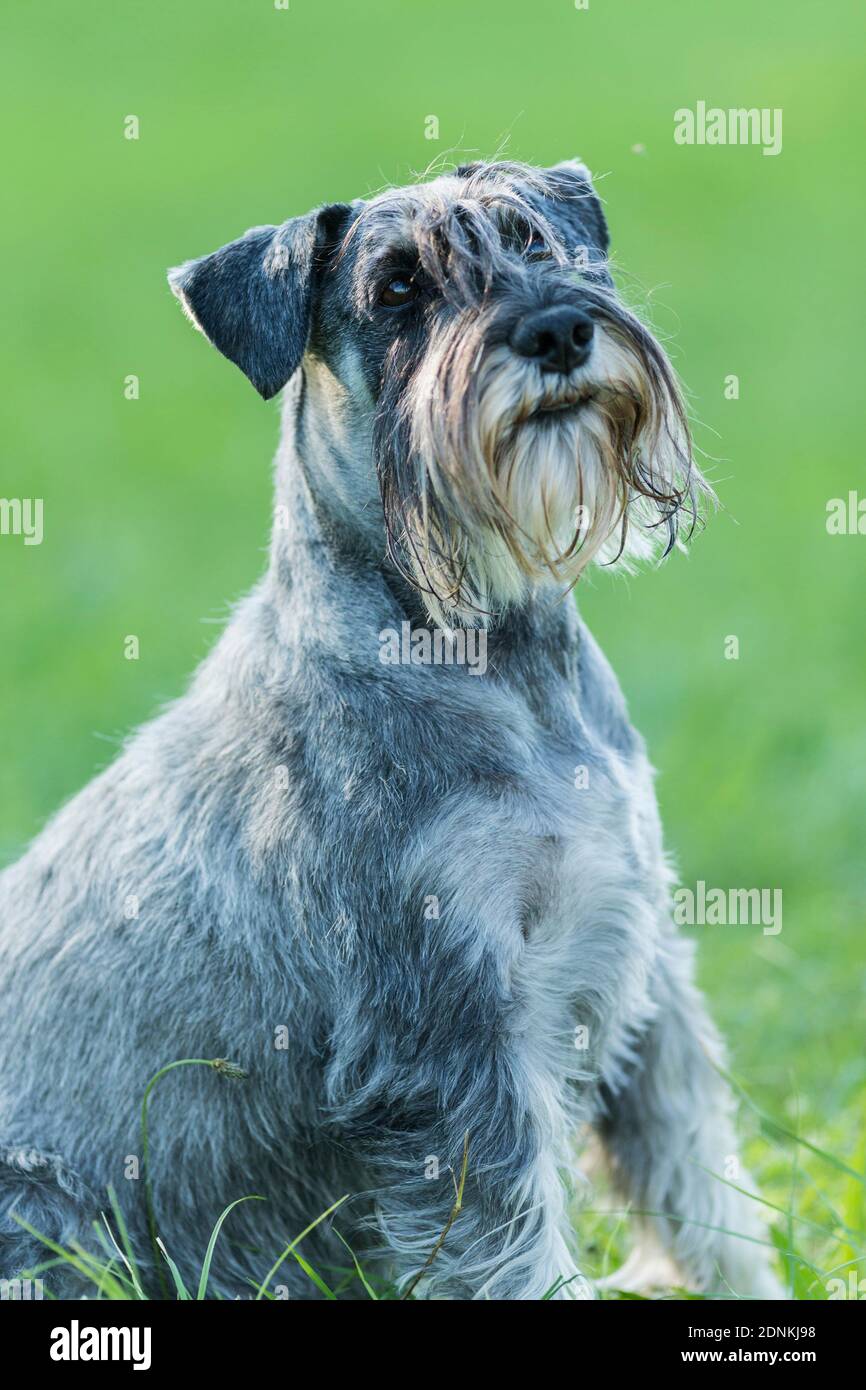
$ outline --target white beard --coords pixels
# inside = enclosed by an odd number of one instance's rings
[[[591,562],[614,563],[627,570],[659,551],[669,535],[665,526],[652,526],[664,517],[658,503],[629,486],[617,465],[616,442],[638,399],[648,413],[640,445],[655,490],[668,496],[682,489],[688,448],[672,410],[661,413],[640,377],[639,361],[598,323],[593,350],[587,363],[568,377],[544,374],[538,365],[518,358],[506,347],[496,348],[480,361],[472,379],[472,408],[463,415],[457,441],[447,426],[447,404],[438,398],[440,364],[433,353],[413,385],[413,444],[424,467],[427,486],[448,513],[459,519],[461,582],[455,597],[454,566],[448,574],[432,505],[420,532],[420,557],[427,583],[438,592],[423,595],[434,624],[486,625],[508,608],[522,603],[537,584],[554,584],[567,592]],[[585,396],[579,408],[556,409],[534,416],[539,406],[571,401]]]

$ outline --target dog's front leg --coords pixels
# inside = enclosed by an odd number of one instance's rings
[[[733,1101],[720,1070],[723,1050],[702,998],[692,981],[692,943],[668,936],[662,947],[652,988],[658,1012],[642,1038],[637,1061],[622,1087],[606,1095],[606,1111],[597,1126],[620,1190],[640,1213],[648,1247],[637,1247],[624,1270],[607,1282],[633,1288],[666,1282],[657,1255],[663,1252],[672,1260],[682,1282],[698,1290],[723,1295],[769,1299],[785,1297],[771,1266],[766,1228],[760,1217],[760,1202],[737,1189],[752,1190],[751,1179],[739,1163],[731,1117]]]
[[[531,1118],[520,1105],[502,1106],[502,1094],[489,1096],[490,1110],[475,1087],[474,1105],[458,1107],[460,1112],[409,1131],[389,1127],[400,1122],[394,1112],[386,1123],[389,1154],[381,1152],[366,1170],[378,1184],[373,1194],[374,1218],[378,1233],[370,1245],[384,1245],[387,1271],[401,1292],[423,1298],[536,1300],[548,1297],[572,1299],[594,1297],[592,1287],[579,1273],[574,1262],[563,1187],[556,1163],[541,1151]],[[463,1154],[467,1155],[464,1179]]]
[[[568,1162],[569,1114],[552,1075],[540,1076],[522,1036],[515,1033],[509,1002],[502,998],[493,963],[488,959],[467,973],[458,962],[443,966],[442,978],[429,961],[422,1003],[417,980],[397,982],[375,1009],[360,1000],[356,1018],[343,1014],[341,1031],[347,1042],[363,1032],[368,1044],[363,1054],[338,1047],[328,1078],[340,1148],[359,1165],[352,1184],[368,1198],[371,1230],[354,1238],[365,1262],[384,1248],[383,1265],[401,1290],[413,1289],[416,1296],[452,1299],[534,1299],[591,1297],[591,1287],[578,1274],[571,1248],[573,1238],[561,1174]],[[405,1013],[407,998],[420,1002],[417,1012]]]

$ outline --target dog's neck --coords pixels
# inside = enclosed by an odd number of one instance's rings
[[[333,410],[333,377],[322,392],[314,370],[297,372],[284,400],[281,441],[276,460],[276,493],[271,550],[270,580],[281,608],[305,609],[310,622],[328,621],[327,615],[350,608],[360,621],[380,625],[408,621],[413,628],[430,626],[430,618],[418,588],[405,579],[387,555],[382,508],[373,463],[364,469],[353,455],[359,439],[366,440],[369,430],[362,422],[354,427]],[[488,638],[503,659],[543,648],[565,655],[575,643],[576,618],[573,600],[552,584],[537,588],[523,605],[491,623]],[[366,479],[366,490],[357,486],[359,473]]]

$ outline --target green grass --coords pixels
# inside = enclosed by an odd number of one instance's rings
[[[866,1289],[866,1183],[861,1148],[859,1170],[758,1108],[731,1077],[732,1082],[755,1121],[755,1150],[768,1185],[775,1181],[786,1186],[785,1202],[753,1197],[768,1217],[763,1243],[773,1251],[791,1298],[803,1301],[858,1297],[861,1278]],[[412,1298],[460,1218],[469,1163],[470,1135],[466,1134],[459,1180],[455,1178],[455,1200],[447,1222],[426,1258],[400,1289],[381,1284],[379,1276],[365,1269],[335,1224],[337,1213],[350,1194],[345,1194],[312,1220],[275,1258],[259,1282],[251,1281],[250,1298],[275,1299],[280,1268],[291,1256],[325,1300],[364,1296],[375,1301]],[[19,1274],[22,1279],[36,1279],[59,1264],[77,1271],[83,1289],[91,1287],[100,1301],[147,1301],[150,1297],[114,1191],[108,1189],[108,1210],[93,1225],[95,1241],[88,1250],[78,1241],[64,1248],[13,1213],[13,1219],[43,1244],[50,1259]],[[181,1059],[160,1069],[146,1086],[141,1109],[141,1143],[151,1246],[161,1284],[159,1297],[181,1302],[208,1298],[210,1274],[219,1236],[232,1211],[244,1201],[265,1199],[253,1194],[238,1197],[221,1212],[209,1237],[195,1291],[185,1282],[170,1252],[170,1231],[160,1234],[151,1196],[148,1133],[148,1104],[154,1088],[167,1073],[179,1067],[205,1066],[230,1079],[244,1079],[243,1071],[223,1059]],[[578,1207],[573,1214],[580,1229],[583,1272],[593,1279],[612,1279],[599,1295],[606,1299],[634,1299],[642,1296],[616,1288],[615,1269],[625,1259],[629,1218],[653,1213],[617,1209],[609,1199],[599,1208]],[[352,1261],[344,1267],[324,1270],[330,1283],[308,1262],[300,1248],[306,1236],[329,1220]],[[656,1291],[651,1296],[697,1300],[703,1295],[686,1287]],[[562,1274],[543,1297],[549,1300],[571,1280]],[[717,1180],[744,1190],[719,1174]]]
[[[68,7],[55,2],[9,14],[0,65],[9,214],[0,227],[6,267],[2,495],[45,498],[45,543],[38,548],[0,537],[0,862],[13,858],[55,807],[111,758],[123,733],[180,690],[229,606],[263,568],[277,415],[185,323],[164,282],[165,267],[214,248],[247,227],[400,180],[451,152],[507,153],[541,163],[580,153],[600,176],[622,282],[649,310],[688,386],[698,437],[724,505],[690,553],[633,582],[602,575],[581,587],[580,603],[620,676],[657,768],[663,819],[685,883],[783,888],[784,928],[776,938],[745,928],[701,928],[700,975],[750,1097],[804,1138],[862,1173],[866,1078],[863,829],[866,818],[866,648],[861,633],[866,538],[827,536],[825,502],[866,484],[860,454],[863,269],[850,234],[865,221],[858,111],[864,80],[860,5],[845,0],[824,11],[805,0],[711,6],[594,4],[581,13],[565,0],[442,0],[432,8],[382,0],[292,0],[289,12],[230,0]],[[798,1214],[797,1245],[822,1272],[851,1254],[843,1229],[864,1224],[852,1177],[805,1148],[767,1135],[745,1107],[746,1155],[769,1200]],[[782,107],[785,147],[776,159],[753,148],[682,148],[672,142],[673,110],[695,103]],[[123,118],[140,116],[140,141],[122,139]],[[125,661],[122,641],[137,633],[142,659]],[[123,398],[126,374],[140,375],[140,400]],[[439,116],[440,142],[424,140],[425,116]],[[726,635],[740,637],[740,660],[723,659]],[[599,1259],[614,1219],[597,1217]],[[739,375],[739,400],[725,400],[724,377]]]

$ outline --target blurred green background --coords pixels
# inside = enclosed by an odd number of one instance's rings
[[[6,14],[2,62],[5,217],[0,224],[7,330],[2,349],[5,440],[0,495],[45,498],[44,544],[0,537],[0,863],[14,856],[54,808],[110,759],[123,733],[181,690],[229,607],[261,572],[270,523],[270,464],[279,417],[185,322],[165,283],[164,269],[263,223],[408,179],[434,159],[500,152],[541,164],[579,153],[597,173],[629,299],[647,307],[687,385],[700,443],[724,505],[690,553],[628,582],[601,574],[580,588],[581,606],[617,669],[656,766],[668,839],[686,883],[783,889],[784,931],[774,938],[753,927],[701,928],[701,977],[751,1095],[853,1164],[862,1131],[866,976],[863,869],[866,766],[864,595],[866,536],[827,536],[826,501],[866,487],[860,436],[863,278],[851,233],[863,225],[861,4],[734,0],[722,6],[592,0],[584,12],[569,0],[292,1],[285,12],[268,0],[62,4],[51,0]],[[783,108],[783,153],[772,159],[755,147],[680,147],[673,142],[673,111],[696,104]],[[141,660],[125,661],[122,642],[132,632],[141,638]],[[124,377],[140,377],[140,400],[124,399]],[[125,116],[139,116],[140,140],[124,139]],[[724,659],[726,636],[739,637],[740,660]],[[724,399],[727,375],[739,376],[739,400]],[[427,116],[438,116],[440,140],[424,139]]]

